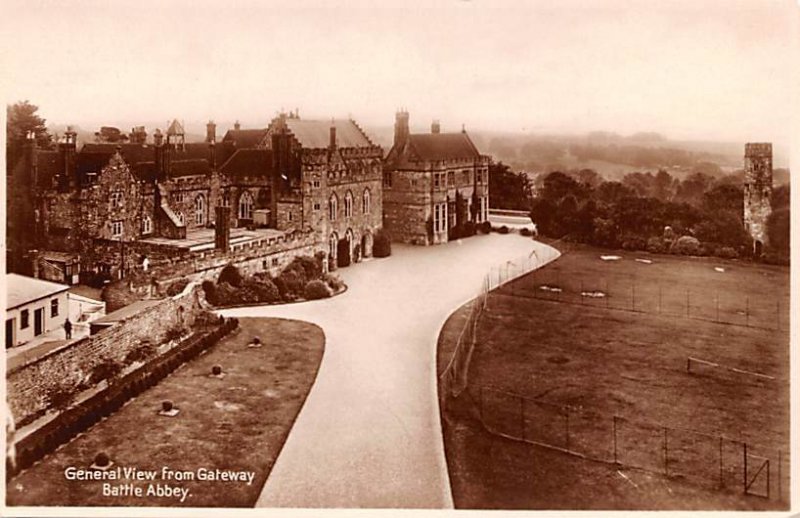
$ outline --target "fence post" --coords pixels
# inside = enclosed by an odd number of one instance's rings
[[[667,438],[668,430],[666,426],[663,429],[664,434],[663,438],[664,460],[664,465],[665,475],[669,477],[668,462],[668,440]]]
[[[618,464],[617,437],[617,418],[616,414],[613,417],[613,446],[614,464]]]
[[[724,481],[723,458],[723,438],[721,435],[719,438],[719,482],[720,488],[724,488]]]
[[[747,443],[743,441],[743,490],[744,494],[747,494]]]

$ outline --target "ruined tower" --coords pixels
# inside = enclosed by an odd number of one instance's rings
[[[752,238],[754,255],[761,255],[763,248],[767,243],[767,220],[771,212],[772,176],[772,143],[746,143],[745,148],[744,175],[744,222],[745,228]]]

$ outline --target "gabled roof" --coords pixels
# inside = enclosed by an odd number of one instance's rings
[[[286,118],[285,122],[287,127],[303,148],[312,149],[328,148],[330,143],[330,127],[336,127],[336,146],[342,148],[369,147],[374,145],[367,136],[354,121],[341,119],[330,121],[306,120],[295,118]]]
[[[235,147],[239,149],[246,148],[254,148],[259,144],[266,134],[267,132],[266,128],[260,129],[228,130],[222,139],[223,143],[228,142],[233,143]]]
[[[166,134],[170,136],[183,135],[185,134],[183,126],[175,118],[167,129]]]
[[[454,159],[468,159],[479,158],[480,154],[466,133],[460,132],[458,133],[447,133],[413,134],[409,135],[408,145],[409,151],[416,155],[419,159],[429,161],[440,161]]]
[[[271,152],[265,149],[239,149],[227,160],[220,170],[224,174],[234,176],[252,176],[260,174],[268,175],[272,169]]]
[[[7,295],[7,302],[6,309],[12,309],[37,300],[68,290],[69,286],[26,276],[11,273],[6,275]]]

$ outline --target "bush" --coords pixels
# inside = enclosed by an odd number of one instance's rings
[[[718,247],[715,251],[714,255],[721,258],[729,259],[733,259],[738,257],[738,252],[734,248],[726,246]]]
[[[488,234],[492,231],[492,227],[490,222],[488,221],[484,221],[478,225],[478,229],[481,233],[486,234]]]
[[[304,290],[307,280],[302,269],[294,268],[286,268],[274,281],[274,282],[282,298],[287,301],[294,300],[304,295]]]
[[[338,276],[331,274],[327,274],[320,279],[325,282],[329,286],[333,293],[336,293],[342,290],[345,286],[342,280]]]
[[[526,227],[523,227],[520,231],[521,236],[530,237],[532,234],[531,230]]]
[[[73,388],[61,386],[55,386],[47,391],[47,401],[49,406],[58,410],[62,410],[68,407],[72,402],[75,396],[75,393]]]
[[[228,283],[224,282],[217,285],[215,289],[215,304],[222,306],[237,304],[239,301],[239,291]]]
[[[185,331],[180,325],[177,324],[166,331],[165,337],[166,341],[171,341],[176,340],[182,337]]]
[[[691,236],[685,235],[675,241],[672,246],[670,252],[674,254],[689,255],[701,255],[701,246],[699,240]]]
[[[213,281],[207,280],[202,282],[202,288],[204,292],[206,299],[210,304],[215,305],[217,304],[217,286]]]
[[[283,270],[295,270],[302,271],[305,279],[310,280],[319,278],[322,274],[322,262],[320,258],[305,256],[301,256],[296,258]]]
[[[463,237],[469,237],[474,236],[477,232],[477,228],[476,224],[472,221],[466,221],[463,226]]]
[[[667,242],[663,238],[657,237],[652,237],[647,240],[646,247],[646,251],[653,253],[664,253],[668,250],[669,246]]]
[[[788,266],[790,265],[790,256],[778,252],[778,251],[769,249],[761,257],[761,261],[767,264],[773,265]]]
[[[503,234],[509,234],[510,230],[509,229],[506,225],[504,225],[500,227],[499,226],[498,233]]]
[[[240,287],[242,282],[243,278],[238,268],[232,264],[228,264],[221,271],[217,281],[217,284],[227,283],[231,286],[236,287]]]
[[[625,250],[629,250],[633,251],[644,250],[647,248],[647,243],[644,238],[634,235],[628,235],[623,238],[621,247]]]
[[[248,279],[244,284],[245,289],[253,294],[256,302],[274,303],[282,301],[280,292],[275,282],[270,279],[257,280],[253,278],[254,279]]]
[[[304,293],[306,299],[311,300],[326,298],[331,297],[332,292],[328,285],[323,281],[319,279],[315,279],[308,282],[305,287]]]
[[[373,246],[373,256],[379,258],[387,257],[391,255],[391,239],[387,232],[380,228],[375,234]]]
[[[109,385],[112,379],[122,370],[122,366],[116,361],[110,358],[107,358],[93,368],[89,378],[90,385],[95,385],[106,379]]]
[[[184,277],[172,283],[167,287],[166,294],[169,296],[174,296],[179,294],[183,292],[183,291],[189,283],[189,279]]]
[[[142,362],[153,356],[157,349],[149,342],[142,342],[139,346],[129,352],[124,359],[124,363],[129,364],[136,362]]]

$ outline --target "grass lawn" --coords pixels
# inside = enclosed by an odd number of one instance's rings
[[[325,348],[322,329],[307,323],[280,319],[241,318],[239,328],[202,355],[180,367],[160,383],[129,402],[123,408],[9,481],[7,488],[7,505],[46,506],[174,506],[197,507],[253,507],[315,378]],[[106,451],[116,466],[157,471],[156,479],[151,481],[107,480],[76,481],[65,479],[67,467],[88,468],[99,451]],[[199,469],[255,472],[252,482],[198,480]],[[130,484],[143,489],[144,495],[103,496],[103,483],[115,486]],[[189,490],[186,498],[146,495],[150,484]],[[187,471],[195,474],[195,480],[166,479],[161,471],[165,467],[177,471]],[[175,417],[158,416],[162,401],[170,399],[181,412]],[[213,365],[221,365],[226,376],[220,379],[209,377]],[[265,345],[259,349],[246,346],[257,335]]]
[[[788,306],[789,269],[729,261],[607,251],[577,246],[557,261],[492,293],[478,329],[478,344],[472,359],[468,392],[452,405],[444,420],[446,450],[456,506],[462,508],[599,509],[774,509],[788,506],[789,388]],[[747,441],[751,492],[765,492],[766,471],[754,476],[764,457],[770,459],[771,499],[742,495],[743,449],[740,441]],[[469,308],[463,308],[450,318],[440,337],[439,366],[445,366]],[[601,463],[489,434],[486,427],[502,434],[580,453]],[[614,415],[617,419],[617,465],[609,462],[614,460]],[[778,451],[781,451],[780,483],[784,501],[778,499]],[[604,291],[606,298],[583,297],[580,292]],[[601,261],[600,254],[622,255],[620,261]],[[703,359],[718,366],[693,361],[687,374],[687,357]],[[690,290],[688,319],[686,308],[686,290]],[[667,456],[663,455],[666,426]]]

